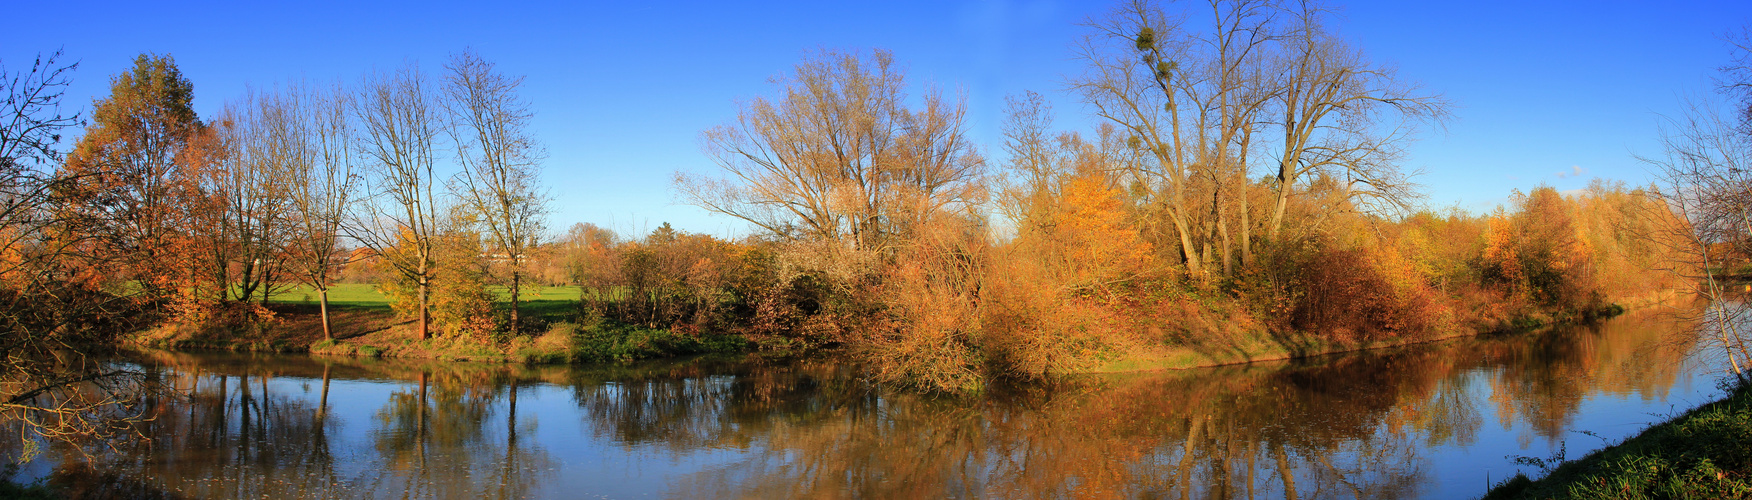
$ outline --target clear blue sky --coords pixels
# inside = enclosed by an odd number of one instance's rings
[[[1030,89],[1054,98],[1060,127],[1085,128],[1093,123],[1077,100],[1062,91],[1065,78],[1080,71],[1071,46],[1085,32],[1077,24],[1116,5],[1103,1],[669,2],[406,2],[90,2],[63,0],[18,3],[7,8],[8,26],[0,32],[0,60],[16,71],[36,53],[62,48],[81,64],[69,104],[85,109],[140,52],[170,54],[195,86],[197,111],[208,117],[249,86],[264,87],[295,79],[354,81],[373,68],[388,69],[413,60],[434,71],[449,54],[470,46],[508,73],[526,75],[526,95],[536,110],[535,132],[551,153],[543,174],[555,197],[554,229],[585,221],[625,231],[644,231],[668,220],[684,230],[727,236],[747,232],[744,224],[675,203],[669,180],[676,171],[712,173],[716,167],[699,151],[698,133],[733,119],[739,100],[772,92],[768,78],[788,70],[805,52],[818,48],[887,48],[908,68],[913,83],[931,82],[966,93],[973,135],[991,160],[999,160],[1003,96]],[[1608,0],[1564,2],[1463,2],[1339,1],[1338,29],[1377,60],[1397,64],[1402,76],[1448,96],[1458,106],[1448,128],[1423,134],[1404,166],[1421,170],[1430,205],[1485,211],[1503,202],[1510,191],[1544,184],[1574,190],[1596,177],[1643,183],[1649,176],[1631,155],[1656,153],[1659,115],[1676,113],[1683,97],[1710,92],[1710,78],[1730,54],[1719,36],[1752,23],[1752,1],[1669,2]]]

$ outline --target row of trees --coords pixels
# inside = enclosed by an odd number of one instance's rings
[[[1425,339],[1592,314],[1615,300],[1646,295],[1676,285],[1671,275],[1656,271],[1673,255],[1650,236],[1682,227],[1649,192],[1603,183],[1567,195],[1546,187],[1513,196],[1512,205],[1492,214],[1421,211],[1400,215],[1379,209],[1387,198],[1359,197],[1355,183],[1338,182],[1339,163],[1302,171],[1279,212],[1280,178],[1248,175],[1219,191],[1198,191],[1212,211],[1194,218],[1203,232],[1179,231],[1163,193],[1176,189],[1142,173],[1161,163],[1124,124],[1106,123],[1091,137],[1052,129],[1052,111],[1038,93],[1011,98],[1003,164],[990,164],[962,139],[962,109],[933,90],[909,100],[905,80],[888,54],[826,52],[806,61],[780,83],[779,98],[751,100],[734,124],[705,132],[706,150],[731,174],[726,180],[679,176],[678,187],[696,205],[745,219],[763,231],[735,243],[663,228],[633,239],[585,223],[533,253],[532,269],[544,283],[584,285],[586,307],[620,323],[688,332],[734,333],[787,345],[847,345],[863,354],[881,378],[939,389],[969,390],[991,376],[1032,378],[1079,370],[1104,361],[1176,348],[1209,353],[1254,349],[1263,341],[1296,353],[1325,347]],[[1280,173],[1276,160],[1231,168]]]
[[[369,248],[411,287],[415,300],[406,307],[419,322],[420,338],[429,338],[434,283],[444,267],[484,267],[490,259],[508,264],[514,325],[522,262],[543,227],[546,200],[535,180],[542,151],[527,132],[530,110],[516,93],[521,80],[504,75],[476,54],[466,52],[451,58],[439,82],[416,66],[370,75],[355,87],[298,85],[251,93],[229,104],[217,118],[203,121],[191,110],[192,87],[168,56],[140,56],[132,71],[114,79],[110,96],[95,103],[92,122],[57,174],[69,181],[56,200],[68,233],[86,237],[87,251],[116,264],[82,269],[93,285],[113,290],[136,285],[143,300],[170,305],[182,317],[202,318],[242,303],[264,302],[275,288],[299,282],[314,289],[320,297],[327,335],[327,290],[350,242]],[[446,253],[438,248],[447,241],[467,248]]]
[[[437,79],[414,66],[371,75],[355,86],[293,85],[250,93],[226,104],[217,116],[202,118],[192,109],[193,87],[169,56],[141,55],[130,70],[112,78],[108,96],[96,99],[88,116],[61,110],[76,64],[62,63],[59,53],[39,58],[25,71],[0,71],[5,119],[0,128],[0,286],[0,410],[45,437],[72,439],[120,431],[156,393],[147,375],[88,358],[66,348],[103,345],[123,334],[169,321],[204,328],[251,328],[270,312],[262,306],[274,291],[299,284],[314,288],[321,299],[323,331],[330,339],[327,290],[345,261],[368,255],[391,266],[397,283],[415,297],[400,304],[428,338],[433,311],[478,320],[445,322],[445,328],[485,337],[505,332],[484,275],[489,264],[507,270],[515,326],[523,262],[543,229],[546,199],[536,180],[543,152],[527,131],[531,113],[518,94],[520,79],[504,75],[479,56],[466,51],[450,59]],[[62,145],[63,134],[83,125],[83,133],[69,150]]]
[[[1080,48],[1088,69],[1071,87],[1103,121],[1091,136],[1054,130],[1045,97],[1031,93],[1011,98],[1003,164],[990,163],[964,139],[964,106],[930,86],[916,99],[890,54],[825,51],[809,58],[777,81],[777,94],[748,101],[733,123],[704,133],[705,150],[729,175],[718,179],[678,175],[677,188],[696,206],[751,222],[773,240],[779,279],[822,282],[811,317],[831,316],[831,337],[858,348],[884,378],[954,391],[978,387],[987,376],[1039,377],[1167,348],[1211,353],[1245,351],[1270,341],[1293,353],[1324,346],[1413,340],[1586,314],[1619,299],[1673,284],[1656,271],[1667,252],[1638,238],[1678,226],[1667,210],[1642,191],[1604,184],[1570,196],[1545,188],[1517,196],[1511,209],[1490,215],[1415,213],[1416,187],[1395,160],[1417,129],[1447,116],[1447,101],[1393,75],[1324,27],[1326,14],[1318,5],[1218,0],[1173,13],[1151,2],[1133,1],[1092,22]]]

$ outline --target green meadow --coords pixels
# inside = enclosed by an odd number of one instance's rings
[[[580,295],[580,286],[525,286],[521,291],[523,314],[548,322],[569,320],[576,310]],[[389,299],[372,284],[341,283],[332,285],[329,290],[329,300],[331,307],[390,310]],[[286,304],[316,305],[318,301],[317,293],[312,287],[297,285],[276,290],[269,298],[269,303]],[[509,301],[509,293],[506,287],[496,286],[490,288],[501,301]]]

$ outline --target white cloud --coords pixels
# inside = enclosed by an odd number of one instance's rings
[[[1566,178],[1579,177],[1586,174],[1587,170],[1577,165],[1572,165],[1571,169],[1565,171],[1561,171],[1555,174],[1557,178],[1562,179]]]

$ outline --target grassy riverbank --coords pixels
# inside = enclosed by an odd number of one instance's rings
[[[548,363],[626,361],[697,354],[743,351],[752,345],[741,337],[729,335],[682,335],[666,329],[637,328],[595,318],[579,318],[577,287],[525,287],[523,311],[530,330],[494,345],[467,339],[438,338],[419,340],[412,321],[397,318],[389,306],[389,300],[371,284],[339,284],[330,289],[330,314],[335,340],[323,338],[320,310],[312,292],[296,288],[276,293],[261,313],[268,317],[248,322],[228,322],[221,318],[198,324],[166,324],[124,338],[124,344],[157,349],[305,353],[322,355],[407,358],[491,362]]]
[[[126,339],[126,344],[153,349],[276,352],[306,352],[318,355],[525,363],[597,363],[756,350],[760,346],[740,336],[711,334],[689,335],[666,329],[641,328],[596,318],[580,318],[576,287],[529,287],[523,308],[530,327],[521,335],[492,344],[468,339],[442,338],[418,340],[412,321],[397,318],[382,294],[369,284],[341,284],[331,289],[330,313],[336,340],[325,340],[322,334],[319,309],[307,291],[295,289],[278,292],[266,307],[267,321],[248,322],[245,327],[216,324],[169,324],[138,333]],[[1287,359],[1393,347],[1499,332],[1532,330],[1549,324],[1584,321],[1617,315],[1624,308],[1613,306],[1560,318],[1538,317],[1517,318],[1510,323],[1459,328],[1424,338],[1403,338],[1365,343],[1335,343],[1322,336],[1303,333],[1277,334],[1260,329],[1206,337],[1204,341],[1151,347],[1117,355],[1074,372],[1079,373],[1106,373],[1195,368]],[[1673,293],[1628,300],[1638,308],[1675,299]]]
[[[1699,407],[1670,420],[1653,426],[1619,444],[1599,450],[1580,459],[1563,463],[1537,481],[1520,474],[1496,486],[1484,498],[1488,500],[1526,499],[1610,499],[1685,498],[1708,499],[1752,498],[1752,386],[1741,383],[1722,399]]]

